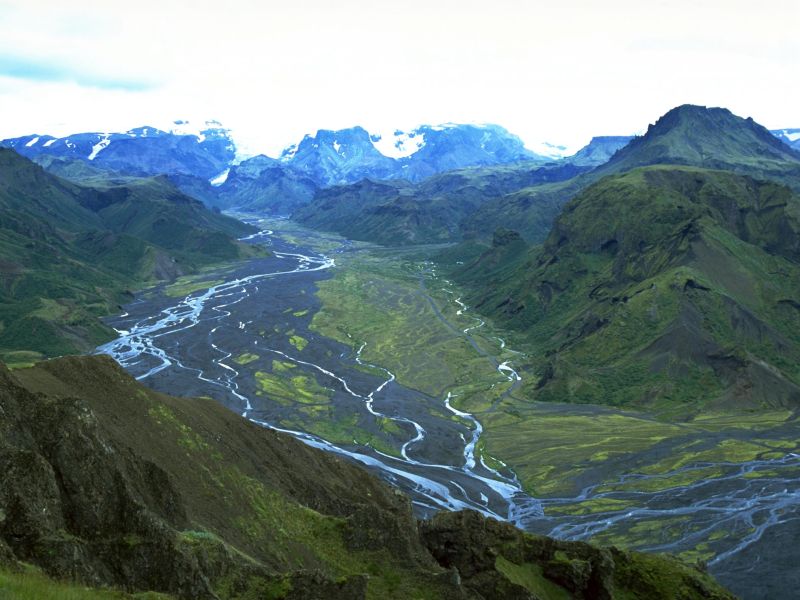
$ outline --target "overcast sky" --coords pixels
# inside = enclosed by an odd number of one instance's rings
[[[274,153],[317,128],[335,129],[360,124],[373,132],[447,122],[488,122],[501,124],[530,143],[546,140],[575,146],[594,135],[638,133],[674,105],[686,103],[723,106],[772,128],[800,126],[800,0],[602,0],[395,0],[285,0],[281,1],[129,0],[0,0],[0,138],[39,132],[60,135],[80,131],[119,131],[142,125],[163,126],[175,119],[220,120],[250,149]]]

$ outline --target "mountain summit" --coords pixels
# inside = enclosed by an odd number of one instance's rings
[[[786,145],[768,130],[750,118],[743,118],[735,115],[725,108],[710,108],[692,105],[682,105],[667,112],[655,124],[650,125],[644,136],[635,138],[597,171],[601,174],[616,173],[654,164],[670,164],[732,170],[758,177],[777,178],[800,186],[800,153]]]
[[[468,167],[508,164],[528,160],[546,161],[547,157],[540,156],[525,148],[521,139],[497,125],[448,124],[435,126],[425,125],[410,131],[397,130],[388,134],[372,134],[362,127],[355,127],[339,130],[319,130],[314,136],[306,135],[300,143],[286,148],[280,158],[282,162],[310,177],[321,187],[358,182],[365,178],[378,179],[405,179],[416,182],[441,172]]]

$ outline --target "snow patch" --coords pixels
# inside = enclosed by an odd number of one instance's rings
[[[333,145],[333,147],[336,153],[339,154],[340,154],[341,143],[340,145],[337,140],[334,140]]]
[[[34,138],[25,144],[26,147],[30,147],[34,145],[38,142],[40,138],[38,137],[36,137]]]
[[[387,157],[396,159],[409,157],[417,152],[425,146],[425,135],[418,130],[407,132],[397,130],[390,134],[379,134],[370,136],[373,146],[382,154]]]
[[[525,147],[538,155],[553,159],[558,159],[575,154],[570,149],[565,146],[542,141],[543,142],[526,143]]]
[[[440,124],[427,127],[433,131],[439,132],[451,129],[457,128],[459,124],[451,123],[443,123],[445,124]]]
[[[169,127],[168,132],[174,135],[189,136],[197,137],[198,143],[201,143],[207,140],[210,132],[215,140],[221,137],[229,137],[229,130],[223,128],[222,124],[218,121],[213,119],[204,121],[196,124],[187,120],[175,120]]]
[[[55,138],[50,140],[49,140],[43,144],[43,147],[48,147],[50,146],[57,141],[58,141],[57,138]]]
[[[210,179],[209,182],[211,185],[216,187],[222,185],[227,179],[230,171],[229,167],[216,176]]]
[[[785,130],[781,133],[784,137],[793,142],[799,140],[800,140],[800,130]]]
[[[298,144],[292,144],[283,150],[280,155],[280,161],[288,162],[292,160],[296,154],[298,150]]]
[[[92,151],[88,157],[90,161],[94,160],[98,154],[110,144],[110,134],[104,134],[99,142],[93,146]]]

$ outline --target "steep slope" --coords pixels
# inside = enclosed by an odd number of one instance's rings
[[[227,131],[214,121],[206,123],[198,132],[189,133],[182,130],[186,123],[176,121],[174,130],[163,131],[153,127],[141,127],[121,133],[80,133],[61,138],[44,135],[32,135],[0,141],[0,146],[14,149],[23,156],[44,160],[48,157],[79,161],[101,170],[108,170],[130,175],[145,176],[164,174],[179,174],[196,176],[208,180],[218,175],[228,167],[235,157],[236,148]]]
[[[91,207],[100,217],[104,227],[116,233],[129,234],[168,250],[175,256],[191,263],[195,266],[217,260],[227,260],[240,257],[241,248],[234,239],[252,232],[253,228],[239,221],[206,209],[201,202],[182,193],[164,176],[154,178],[122,180],[88,189],[83,195],[85,205]]]
[[[709,108],[691,105],[683,105],[671,110],[649,127],[645,135],[634,139],[607,163],[596,170],[598,175],[622,172],[641,166],[656,164],[688,165],[707,168],[730,170],[762,179],[766,178],[780,181],[800,190],[800,153],[789,147],[752,119],[739,117],[724,108]]]
[[[0,270],[3,274],[0,290],[0,355],[13,362],[29,360],[28,352],[56,355],[90,349],[113,333],[96,319],[114,310],[133,290],[157,279],[170,278],[216,261],[240,258],[253,250],[234,240],[255,229],[207,210],[199,202],[183,195],[164,179],[104,181],[103,188],[78,186],[47,173],[38,165],[10,150],[0,148]]]
[[[636,167],[659,164],[670,164],[729,170],[757,178],[779,181],[800,192],[800,153],[790,148],[753,120],[736,116],[726,109],[684,105],[671,110],[649,127],[645,135],[632,139],[628,145],[616,152],[609,161],[590,172],[563,183],[532,186],[483,204],[463,225],[464,230],[472,233],[491,231],[498,227],[517,229],[527,240],[538,243],[544,240],[554,217],[565,203],[583,189],[606,176],[628,171]]]
[[[457,274],[459,280],[477,290],[471,300],[481,310],[536,341],[540,381],[531,392],[536,398],[612,404],[643,403],[673,409],[684,404],[690,409],[709,402],[753,406],[797,406],[800,400],[800,315],[796,300],[800,293],[800,198],[786,187],[727,172],[682,167],[650,167],[607,178],[585,190],[566,206],[542,248],[524,252],[525,259],[487,273],[483,266],[499,253],[497,247]]]
[[[131,592],[152,590],[184,598],[323,598],[349,600],[363,598],[672,598],[733,598],[707,575],[676,560],[532,536],[473,513],[444,514],[420,525],[414,521],[409,500],[357,467],[282,434],[260,428],[206,399],[180,399],[159,394],[139,385],[106,356],[57,359],[12,374],[0,364],[0,462],[5,476],[0,492],[0,563],[12,568],[20,561],[35,564],[51,576],[94,586],[115,586]]]

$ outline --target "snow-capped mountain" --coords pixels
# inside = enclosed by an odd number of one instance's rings
[[[783,141],[788,145],[800,151],[800,128],[789,128],[787,129],[771,130],[771,133]]]
[[[404,178],[414,181],[419,181],[437,173],[466,167],[485,166],[514,163],[527,160],[543,161],[548,158],[526,149],[520,138],[497,125],[450,125],[439,126],[423,126],[414,131],[410,140],[420,146],[416,152],[400,160]],[[424,138],[422,144],[417,141],[420,137]]]
[[[221,208],[286,215],[291,214],[297,208],[310,202],[318,188],[315,182],[308,176],[296,169],[289,167],[277,160],[263,155],[259,155],[243,161],[231,168],[225,181],[216,188],[214,196],[209,203]]]
[[[306,135],[300,143],[286,148],[279,157],[282,162],[310,176],[321,186],[350,183],[369,177],[375,179],[392,179],[403,178],[412,181],[419,181],[440,172],[468,167],[513,163],[525,160],[544,160],[548,159],[525,148],[521,139],[496,125],[476,125],[449,124],[435,126],[425,125],[409,131],[395,130],[390,133],[370,133],[360,126],[336,131],[320,130],[314,135]]]
[[[80,161],[99,169],[134,175],[178,174],[210,179],[220,176],[232,163],[236,154],[236,147],[227,130],[215,121],[207,121],[202,126],[196,127],[185,121],[176,121],[168,131],[149,126],[136,128],[125,132],[99,132],[79,133],[60,138],[47,135],[30,135],[0,141],[0,146],[12,148],[22,155],[35,160],[50,157],[70,161]]]
[[[396,178],[401,174],[396,160],[384,155],[373,145],[369,133],[363,128],[359,126],[336,131],[328,130],[319,130],[314,136],[306,135],[299,143],[284,150],[280,158],[281,162],[293,169],[305,174],[315,181],[320,187],[354,182],[366,178],[385,179]]]

